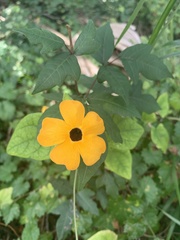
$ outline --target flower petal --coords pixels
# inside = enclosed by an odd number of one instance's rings
[[[106,150],[106,144],[103,138],[102,138],[98,136],[89,135],[84,138],[83,141],[79,142],[79,151],[82,158],[84,162],[87,166],[90,166],[94,164],[100,159],[102,153],[103,154]]]
[[[50,159],[57,164],[60,164],[65,165],[68,170],[75,170],[79,167],[80,161],[80,156],[79,152],[78,152],[76,147],[77,145],[67,140],[63,143],[59,145],[58,144],[55,148],[54,147],[50,153]]]
[[[51,146],[59,144],[65,141],[68,137],[69,132],[69,128],[68,127],[64,121],[56,118],[50,118],[46,117],[48,118],[44,118],[42,122],[42,127],[37,137],[39,144],[46,147],[47,146]]]
[[[83,120],[82,125],[82,131],[84,135],[88,135],[90,134],[97,135],[102,134],[105,130],[104,123],[102,119],[96,112],[90,111],[90,113],[89,111]]]
[[[83,104],[81,102],[73,100],[65,100],[61,102],[59,106],[61,114],[65,122],[72,127],[72,128],[77,127],[81,124],[85,114],[85,110]]]

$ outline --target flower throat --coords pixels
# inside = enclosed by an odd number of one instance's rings
[[[70,133],[70,137],[72,141],[80,141],[82,138],[82,133],[80,129],[79,128],[75,128],[71,130]]]

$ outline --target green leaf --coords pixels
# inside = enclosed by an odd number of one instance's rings
[[[122,150],[133,149],[137,144],[144,131],[143,127],[137,123],[136,119],[126,118],[120,118],[120,117],[116,115],[114,119],[116,124],[117,124],[120,130],[120,131],[123,141],[122,145],[121,143],[115,144],[116,148],[118,146],[119,149]]]
[[[101,66],[98,73],[97,78],[99,82],[102,82],[107,81],[111,88],[113,92],[114,93],[119,94],[123,98],[125,102],[128,102],[128,98],[129,94],[130,85],[129,81],[124,74],[123,75],[119,69],[119,68],[111,66]]]
[[[144,162],[148,164],[149,165],[159,166],[163,159],[163,156],[161,151],[156,149],[152,149],[154,148],[150,149],[144,148],[142,151],[142,156],[144,160]]]
[[[80,69],[79,65],[75,56],[68,53],[61,53],[61,54],[50,59],[45,65],[42,69],[38,77],[35,88],[33,92],[33,93],[37,93],[51,88],[57,85],[57,86],[61,86],[65,80],[69,78],[72,80],[76,81],[79,79],[80,75]]]
[[[88,99],[89,103],[93,105],[97,105],[102,107],[100,108],[102,108],[110,114],[117,114],[124,117],[140,117],[140,114],[132,104],[129,104],[125,103],[125,102],[121,96],[113,96],[108,93],[104,92],[104,93],[99,92],[98,94],[97,92],[92,94],[91,94]]]
[[[110,173],[106,171],[105,170],[104,174],[103,174],[97,178],[96,183],[96,185],[98,189],[102,187],[103,186],[105,186],[106,192],[109,196],[113,197],[117,197],[119,193],[119,188],[116,183],[115,180],[115,179],[112,174],[113,173]],[[113,185],[113,189],[112,187]]]
[[[22,33],[27,37],[31,44],[41,44],[42,46],[41,54],[42,53],[49,53],[50,51],[54,51],[58,50],[64,46],[65,46],[64,41],[59,37],[51,32],[44,29],[36,28],[23,28],[17,31],[21,33]]]
[[[39,229],[37,225],[37,222],[35,221],[30,222],[26,223],[25,228],[23,230],[22,236],[22,240],[38,240],[40,233]]]
[[[145,77],[148,79],[153,80],[160,80],[165,78],[172,77],[166,66],[164,64],[161,59],[160,59],[156,56],[152,54],[151,55],[152,46],[151,46],[147,44],[137,44],[124,50],[120,55],[120,58],[126,70],[130,77],[134,82],[138,82],[139,78],[139,73],[140,73]]]
[[[19,205],[16,203],[12,204],[14,205],[10,205],[6,206],[2,209],[3,217],[5,224],[8,224],[15,219],[17,219],[19,217],[20,213]]]
[[[151,177],[147,176],[145,176],[145,178],[144,176],[140,182],[140,185],[138,189],[138,194],[141,198],[144,194],[146,199],[146,200],[148,204],[152,204],[153,202],[157,200],[158,196],[158,187],[157,189],[156,184]]]
[[[75,41],[74,50],[76,55],[80,55],[91,54],[97,51],[97,50],[100,46],[100,45],[95,38],[96,34],[96,29],[93,22],[91,21],[89,21],[87,25],[84,28],[78,38],[76,42]]]
[[[61,204],[58,208],[58,212],[60,213],[60,217],[58,219],[56,223],[56,230],[58,238],[58,240],[65,239],[66,235],[67,236],[71,229],[72,221],[72,212],[73,214],[72,207],[72,203],[69,201],[65,201],[65,202]]]
[[[104,65],[105,65],[110,57],[111,57],[114,50],[114,37],[112,31],[112,30],[109,23],[106,23],[104,26],[100,27],[97,29],[97,33],[96,38],[99,43],[100,43],[100,47],[99,49],[93,56],[96,60]]]
[[[175,124],[174,133],[175,133],[173,137],[173,142],[177,144],[180,144],[180,122],[178,122]]]
[[[0,208],[1,210],[4,206],[9,205],[13,202],[11,197],[12,195],[13,188],[11,187],[7,188],[5,188],[0,190]]]
[[[167,92],[166,92],[162,94],[158,97],[157,102],[159,105],[161,109],[161,110],[158,111],[158,112],[162,118],[163,118],[168,115],[169,111],[169,107],[168,94]]]
[[[6,154],[6,161],[5,159],[3,166],[2,164],[0,168],[1,172],[0,177],[0,181],[5,182],[9,182],[13,179],[14,175],[14,172],[18,171],[17,170],[17,165],[15,161],[12,161],[11,156],[8,160],[8,156],[10,156]],[[2,159],[2,154],[1,157]]]
[[[13,100],[16,99],[17,95],[17,90],[15,88],[14,83],[10,82],[6,82],[1,86],[0,87],[0,98],[9,100]]]
[[[99,209],[98,211],[97,205],[92,199],[93,195],[94,197],[94,192],[89,189],[84,189],[79,192],[78,191],[77,198],[78,203],[85,211],[89,212],[94,215],[98,215],[99,213]]]
[[[173,92],[170,96],[169,102],[171,107],[175,110],[178,111],[180,110],[180,93],[178,92]]]
[[[95,234],[89,238],[87,239],[90,240],[116,240],[118,239],[116,234],[110,230],[103,230],[99,231]]]
[[[20,121],[15,130],[8,144],[7,149],[7,154],[25,158],[31,158],[37,160],[42,160],[49,159],[49,153],[51,149],[51,148],[44,147],[40,146],[38,142],[37,141],[37,127],[40,116],[41,118],[41,113],[33,113],[26,116]]]
[[[151,130],[151,137],[153,142],[156,146],[157,148],[162,150],[163,153],[167,153],[166,152],[168,148],[169,142],[169,136],[168,132],[162,123],[161,123],[156,127],[152,127]]]
[[[12,185],[13,187],[13,196],[14,198],[18,197],[22,195],[28,191],[30,187],[30,185],[28,181],[24,181],[26,180],[21,176],[20,176],[14,180]]]
[[[124,233],[126,233],[127,238],[124,239],[128,239],[131,240],[138,239],[145,234],[146,230],[146,226],[145,228],[144,223],[134,222],[136,223],[132,222],[129,222],[127,221],[124,227]]]
[[[49,212],[56,207],[58,203],[59,203],[57,197],[58,199],[58,193],[53,187],[51,183],[48,183],[48,184],[41,187],[39,191],[40,200],[46,208],[46,212]]]
[[[150,114],[159,110],[160,108],[153,96],[148,94],[142,94],[142,84],[140,81],[136,84],[133,84],[131,88],[130,99],[130,103],[135,106],[140,113],[144,113],[143,112]]]
[[[14,104],[9,101],[5,100],[4,101],[0,101],[0,120],[4,121],[8,121],[12,120],[15,114],[16,109]]]
[[[116,148],[115,143],[113,146],[109,146],[108,154],[105,163],[107,168],[118,175],[126,179],[131,179],[132,171],[132,158],[131,154],[129,150],[122,150],[118,149],[118,145]]]

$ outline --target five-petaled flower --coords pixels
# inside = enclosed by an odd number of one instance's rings
[[[61,164],[65,165],[68,170],[74,170],[78,168],[80,163],[80,157],[82,157],[84,163],[88,166],[95,164],[100,158],[102,154],[106,151],[106,144],[103,138],[99,136],[105,131],[104,123],[101,117],[97,113],[92,111],[88,112],[85,117],[85,109],[82,103],[78,101],[74,100],[65,100],[60,103],[59,108],[61,114],[64,120],[60,119],[47,117],[43,119],[42,123],[42,127],[38,135],[37,139],[40,145],[45,147],[54,146],[50,153],[50,159],[57,164]]]

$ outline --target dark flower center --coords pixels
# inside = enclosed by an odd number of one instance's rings
[[[70,137],[72,141],[78,141],[82,139],[82,133],[80,129],[79,128],[75,128],[71,130],[70,133]]]

